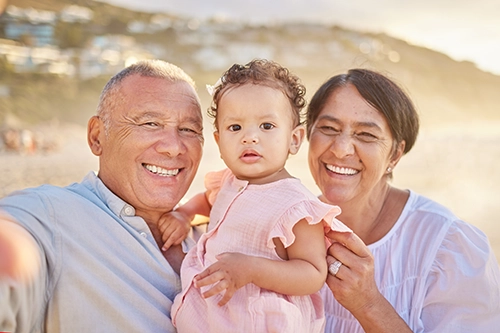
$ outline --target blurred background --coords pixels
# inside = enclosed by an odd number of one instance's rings
[[[422,121],[421,131],[416,145],[395,169],[393,184],[403,188],[410,188],[449,207],[461,218],[485,231],[500,260],[500,173],[497,169],[500,157],[500,2],[491,0],[463,1],[440,1],[360,0],[355,2],[318,0],[230,1],[80,0],[0,0],[3,11],[0,20],[0,197],[17,189],[45,184],[65,185],[78,181],[91,170],[97,170],[97,160],[87,148],[85,128],[88,118],[94,114],[100,91],[109,78],[125,66],[140,59],[157,58],[178,64],[196,80],[204,110],[209,106],[210,100],[204,85],[214,83],[225,69],[234,63],[245,63],[255,58],[268,58],[279,62],[301,77],[308,90],[307,99],[328,78],[355,66],[381,71],[399,83],[414,100]],[[203,189],[203,176],[207,171],[224,167],[212,137],[213,126],[207,117],[205,123],[205,150],[199,173],[187,197]],[[319,193],[308,171],[306,142],[298,155],[289,158],[288,169],[314,192]]]

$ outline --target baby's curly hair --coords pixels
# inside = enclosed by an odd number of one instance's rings
[[[207,112],[210,117],[214,118],[214,124],[217,129],[217,118],[218,104],[222,96],[229,88],[246,84],[261,84],[276,89],[281,90],[288,99],[292,107],[293,113],[294,126],[302,125],[304,115],[302,111],[306,104],[305,96],[306,92],[306,88],[300,81],[299,77],[293,74],[286,68],[273,61],[262,59],[255,59],[245,65],[235,64],[226,71],[214,88],[212,98],[212,102]]]

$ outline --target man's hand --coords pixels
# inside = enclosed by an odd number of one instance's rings
[[[186,214],[179,211],[173,211],[163,214],[159,221],[158,227],[162,235],[162,241],[165,243],[162,247],[162,251],[165,251],[173,245],[177,245],[181,244],[183,240],[187,237],[191,228],[191,222],[189,218]]]

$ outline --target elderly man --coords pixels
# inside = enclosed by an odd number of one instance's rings
[[[158,224],[161,214],[172,210],[186,192],[194,177],[201,159],[203,142],[201,107],[192,79],[176,66],[158,60],[140,62],[121,71],[109,81],[102,92],[96,115],[88,122],[88,142],[91,150],[99,159],[99,173],[89,173],[82,182],[62,188],[47,185],[14,193],[0,201],[0,331],[35,332],[175,332],[170,319],[170,307],[175,296],[180,290],[178,270],[188,243],[181,241],[187,233],[187,226],[178,226],[167,243],[172,244],[165,253],[160,250],[164,243]]]

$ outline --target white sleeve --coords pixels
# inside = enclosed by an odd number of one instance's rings
[[[482,232],[473,226],[457,220],[450,228],[438,251],[426,283],[427,287],[421,318],[425,328],[425,332],[451,332],[455,333],[466,332],[495,332],[500,331],[500,274],[498,264],[487,238]]]

